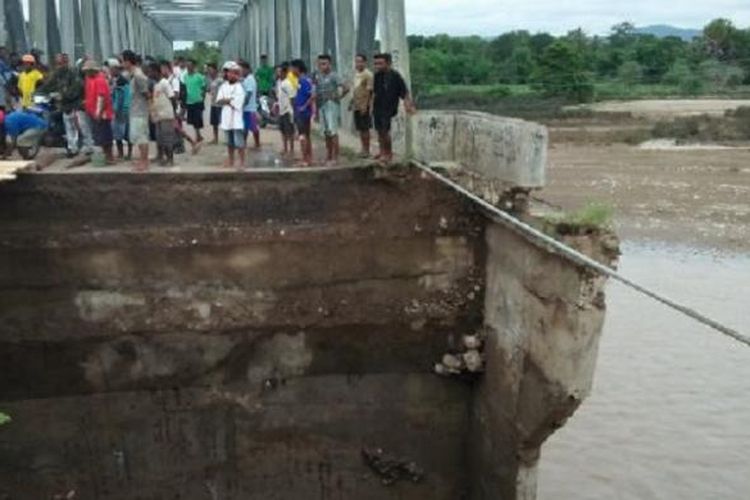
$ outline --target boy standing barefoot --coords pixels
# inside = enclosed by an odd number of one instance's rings
[[[307,67],[303,60],[298,59],[291,62],[291,70],[298,79],[299,85],[294,101],[294,119],[300,141],[300,147],[302,151],[302,162],[304,166],[311,166],[313,162],[313,157],[311,137],[311,124],[313,112],[313,106],[314,98],[313,85],[310,79],[307,75]]]
[[[328,164],[337,164],[339,156],[339,142],[338,131],[341,117],[340,100],[348,93],[349,89],[333,70],[331,56],[327,54],[318,56],[318,68],[316,96],[322,129],[325,138]]]
[[[294,140],[295,130],[294,123],[293,100],[296,95],[296,91],[293,85],[288,78],[289,68],[288,63],[284,63],[277,69],[277,103],[279,118],[279,128],[282,136],[283,146],[283,151],[282,155],[286,157],[294,155]]]

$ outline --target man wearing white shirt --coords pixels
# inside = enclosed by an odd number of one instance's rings
[[[229,62],[223,67],[226,69],[227,79],[219,89],[216,104],[222,107],[220,128],[225,134],[227,143],[228,157],[224,167],[233,168],[235,161],[235,152],[239,157],[239,168],[245,168],[245,137],[243,112],[246,99],[246,93],[240,81],[241,77],[241,69],[239,65],[233,62]]]

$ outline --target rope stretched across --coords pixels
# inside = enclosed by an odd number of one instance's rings
[[[500,223],[547,245],[563,256],[577,264],[584,266],[609,277],[723,334],[745,345],[750,347],[750,338],[736,330],[724,325],[693,309],[639,284],[620,274],[616,270],[597,261],[557,240],[494,206],[447,177],[435,171],[427,165],[417,161],[413,161],[414,165],[431,176],[463,195],[482,207],[495,216]]]

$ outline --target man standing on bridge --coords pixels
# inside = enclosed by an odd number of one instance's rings
[[[350,90],[333,70],[331,55],[324,54],[318,57],[318,69],[316,95],[320,120],[326,144],[328,164],[337,164],[339,157],[339,143],[338,130],[341,117],[340,101]]]
[[[360,156],[363,158],[370,158],[370,145],[372,122],[372,103],[374,84],[374,78],[373,74],[367,67],[367,56],[363,54],[358,54],[355,59],[355,72],[353,87],[353,97],[350,105],[353,116],[355,127],[360,136],[361,148],[361,152]]]
[[[220,127],[226,136],[228,156],[225,167],[232,168],[235,164],[235,155],[239,154],[240,168],[245,168],[246,143],[243,111],[245,106],[246,93],[240,82],[241,74],[241,67],[235,62],[227,62],[224,67],[227,79],[218,91],[216,104],[222,106],[222,114]]]
[[[199,144],[203,142],[202,131],[204,124],[205,98],[206,97],[207,85],[206,77],[202,74],[196,71],[196,60],[190,59],[187,63],[187,72],[184,77],[184,83],[186,90],[186,95],[185,99],[186,107],[187,123],[195,129],[196,135],[195,143]]]
[[[84,88],[84,108],[91,121],[95,144],[103,150],[105,163],[114,166],[112,121],[114,116],[111,90],[106,78],[101,69],[94,61],[87,61],[82,68],[85,75]]]
[[[151,92],[149,86],[149,81],[142,69],[140,56],[131,50],[127,50],[122,53],[123,67],[130,80],[131,90],[131,98],[129,126],[129,133],[130,143],[138,147],[138,158],[135,164],[136,171],[144,171],[149,169],[149,112]]]
[[[273,67],[269,64],[268,57],[265,53],[260,56],[260,64],[255,73],[256,77],[259,95],[269,96],[274,87],[275,81],[275,72]]]
[[[257,115],[258,107],[258,85],[251,66],[248,62],[243,60],[239,62],[243,75],[242,86],[246,93],[245,106],[243,112],[243,118],[245,126],[245,134],[246,140],[250,133],[253,136],[255,149],[260,149],[260,132]]]
[[[79,112],[82,106],[83,88],[83,83],[76,69],[71,67],[68,54],[62,53],[55,56],[55,69],[50,73],[49,78],[43,83],[43,90],[58,100],[63,119],[69,155],[75,156],[79,149]],[[93,145],[90,136],[85,145],[89,154],[92,152]]]
[[[403,78],[398,71],[392,69],[392,55],[387,53],[375,54],[374,61],[375,74],[374,85],[373,116],[375,128],[378,134],[380,146],[380,153],[377,158],[385,164],[391,163],[393,157],[393,153],[391,132],[392,120],[398,113],[399,102],[403,99],[407,113],[412,114],[416,111],[407,86]]]

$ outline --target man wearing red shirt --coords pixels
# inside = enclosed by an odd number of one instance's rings
[[[111,91],[106,78],[94,61],[87,61],[82,68],[85,75],[84,102],[85,111],[91,120],[94,138],[96,145],[102,148],[107,164],[111,165],[115,163],[113,155],[113,132],[112,128],[113,110],[113,105]]]

